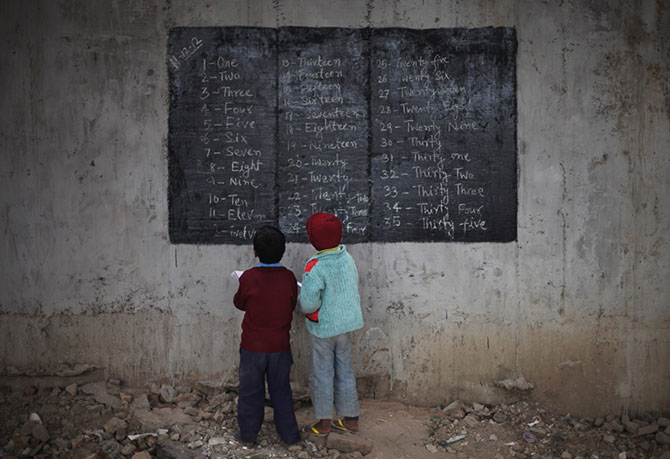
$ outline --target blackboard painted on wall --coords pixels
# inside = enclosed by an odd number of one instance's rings
[[[254,28],[250,27],[172,28],[168,45],[170,104],[168,145],[169,171],[169,229],[171,242],[201,244],[249,244],[256,228],[264,224],[278,225],[291,241],[306,242],[305,222],[312,213],[323,211],[337,215],[343,222],[345,243],[418,241],[507,242],[516,240],[517,190],[516,103],[516,38],[514,28],[440,29]]]

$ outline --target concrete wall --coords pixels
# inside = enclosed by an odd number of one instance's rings
[[[591,414],[670,409],[670,209],[670,8],[665,1],[404,1],[261,0],[251,1],[3,1],[0,19],[0,363],[5,371],[47,368],[64,363],[89,363],[134,384],[150,379],[234,380],[241,315],[231,304],[236,285],[229,272],[254,263],[250,247],[170,245],[167,228],[167,36],[171,26],[281,25],[406,28],[515,26],[518,34],[518,126],[519,172],[518,242],[506,244],[360,244],[349,247],[359,266],[366,327],[356,334],[356,366],[363,394],[429,405],[455,399],[498,403],[508,395],[492,382],[521,375],[536,385],[531,397],[565,412]],[[296,382],[307,381],[307,333],[297,319],[293,339]],[[290,244],[283,262],[298,273],[312,250],[307,244]]]

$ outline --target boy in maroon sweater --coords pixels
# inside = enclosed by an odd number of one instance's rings
[[[268,390],[274,411],[274,421],[277,432],[283,442],[293,444],[301,440],[295,416],[293,400],[289,380],[292,358],[289,333],[298,295],[296,278],[292,272],[279,264],[285,250],[285,237],[279,229],[271,226],[264,226],[256,231],[253,241],[254,253],[261,261],[256,267],[246,270],[239,278],[240,285],[234,297],[234,306],[245,312],[242,324],[242,333],[240,349],[238,415],[241,441],[248,444],[255,443],[264,418],[265,382],[267,378]]]

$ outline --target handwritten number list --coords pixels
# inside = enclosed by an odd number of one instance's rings
[[[191,45],[186,51],[167,58],[170,65],[188,66],[190,79],[177,79],[182,102],[171,111],[171,122],[177,125],[172,129],[187,131],[184,126],[192,126],[193,134],[186,137],[171,137],[171,143],[187,151],[185,174],[188,197],[188,231],[194,233],[204,232],[211,235],[213,241],[250,240],[259,224],[273,224],[276,218],[274,203],[275,133],[276,71],[274,66],[267,66],[275,60],[273,40],[264,34],[256,34],[250,29],[219,29],[224,36],[214,33],[218,29],[202,29],[186,40]]]
[[[288,234],[289,240],[306,241],[305,223],[308,217],[317,212],[327,212],[337,215],[342,222],[345,239],[350,242],[360,242],[367,238],[369,198],[368,187],[368,131],[367,100],[365,94],[365,76],[367,72],[367,48],[361,30],[291,28],[279,30],[280,53],[279,58],[279,144],[280,160],[279,221],[281,229]]]
[[[176,243],[249,243],[260,224],[277,224],[291,241],[306,242],[305,223],[309,216],[320,211],[336,214],[342,222],[345,242],[450,241],[511,241],[516,239],[517,184],[516,169],[516,39],[514,29],[506,28],[413,30],[409,29],[277,28],[224,27],[220,28],[176,28],[171,31],[167,63],[170,74],[169,171],[170,239]]]

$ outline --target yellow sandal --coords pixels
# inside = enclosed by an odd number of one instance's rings
[[[316,427],[319,422],[318,421],[308,426],[303,426],[301,430],[302,430],[302,432],[306,433],[320,437],[327,436],[330,432],[331,431],[326,432],[322,432],[317,429]]]
[[[332,421],[331,422],[331,426],[335,429],[352,433],[354,433],[357,431],[347,427],[341,419],[336,419]]]

